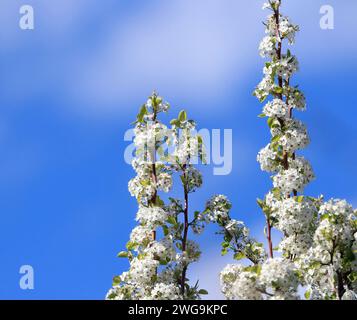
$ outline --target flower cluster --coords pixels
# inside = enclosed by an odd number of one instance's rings
[[[277,217],[277,221],[276,228],[285,234],[290,234],[306,232],[311,228],[317,213],[316,207],[313,201],[305,197],[290,197],[292,198],[283,199],[279,204],[276,211],[271,214]]]
[[[157,283],[159,284],[156,284],[151,293],[151,295],[150,299],[153,300],[181,300],[182,296],[177,286],[173,284]]]
[[[235,259],[249,258],[253,266],[229,265],[221,273],[222,290],[228,299],[299,299],[297,289],[299,285],[306,289],[305,299],[357,299],[357,265],[356,246],[357,231],[356,212],[345,200],[331,200],[323,203],[323,197],[315,198],[299,195],[315,177],[310,163],[296,152],[307,147],[310,141],[306,128],[303,123],[293,117],[293,111],[306,111],[306,98],[297,86],[292,86],[292,75],[299,70],[298,59],[289,51],[283,53],[283,43],[285,39],[289,45],[294,44],[298,26],[291,23],[290,19],[280,14],[281,0],[270,0],[262,6],[272,11],[266,22],[266,35],[260,44],[259,51],[261,56],[269,59],[263,69],[264,78],[256,88],[254,94],[262,102],[271,97],[270,101],[266,102],[260,117],[267,117],[272,141],[258,153],[257,159],[262,170],[272,174],[273,189],[262,200],[258,199],[258,203],[265,215],[266,221],[265,235],[268,241],[268,260],[261,251],[258,259],[251,258],[249,249],[260,247],[255,241],[247,241],[243,236],[233,237],[233,246],[226,228],[224,247],[235,250]],[[272,228],[279,230],[283,237],[277,248],[281,253],[281,258],[273,258]],[[229,222],[229,214],[217,211],[216,215],[224,217]]]
[[[257,160],[260,164],[261,170],[264,171],[273,173],[278,171],[280,163],[279,157],[277,153],[277,152],[272,149],[270,144],[269,144],[261,150],[260,151],[257,156]]]
[[[148,228],[153,230],[160,226],[162,226],[167,221],[168,215],[166,211],[162,208],[157,206],[149,207],[140,206],[139,211],[138,211],[136,216],[136,220],[140,222],[142,224],[147,226]]]
[[[276,49],[275,44],[276,46],[276,41],[275,37],[267,36],[262,40],[262,41],[259,46],[260,55],[263,57],[265,57],[274,58],[276,55]]]
[[[263,112],[266,116],[271,117],[284,118],[287,116],[289,109],[288,105],[283,101],[279,99],[275,99],[267,103],[263,109]]]
[[[297,299],[298,277],[294,266],[290,261],[280,258],[276,258],[272,259],[267,259],[261,266],[251,267],[245,267],[241,265],[227,265],[220,275],[222,291],[225,295],[227,299],[252,300],[263,300],[261,299],[272,300],[281,299],[288,300]]]
[[[205,211],[198,217],[203,221],[210,221],[216,223],[220,227],[220,231],[218,233],[223,235],[224,241],[222,244],[222,255],[226,254],[231,250],[234,254],[234,259],[239,260],[246,258],[255,263],[257,263],[264,260],[265,254],[262,244],[250,237],[249,230],[242,221],[239,221],[231,218],[229,213],[232,206],[227,197],[223,195],[216,195],[207,202]]]
[[[206,207],[207,216],[210,221],[214,221],[215,222],[219,220],[223,221],[228,219],[228,214],[232,206],[230,202],[226,196],[222,195],[218,195],[213,197],[207,202]]]
[[[136,158],[131,162],[137,176],[130,180],[128,186],[130,194],[136,198],[139,208],[135,218],[138,224],[131,232],[129,241],[126,246],[127,250],[119,253],[119,257],[128,258],[130,265],[129,270],[114,278],[113,288],[107,293],[107,299],[132,300],[152,299],[157,300],[198,299],[207,291],[199,290],[198,285],[192,286],[187,282],[186,272],[189,264],[198,261],[201,253],[198,244],[188,238],[189,213],[188,208],[188,196],[202,185],[202,175],[191,163],[192,158],[197,156],[203,159],[203,145],[202,138],[195,133],[195,123],[187,118],[186,112],[182,111],[177,119],[172,120],[170,128],[159,121],[159,113],[168,111],[169,105],[161,97],[154,93],[142,107],[137,117],[134,131],[135,135],[134,142],[136,149]],[[180,199],[169,198],[170,203],[166,204],[160,197],[159,192],[168,193],[173,187],[173,174],[178,174],[181,178],[184,195],[184,204]],[[164,152],[165,147],[173,147],[173,153],[168,155]]]
[[[356,250],[357,226],[356,214],[351,205],[344,200],[338,200],[332,199],[320,206],[318,223],[313,236],[313,242],[310,248],[302,258],[301,267],[306,270],[305,275],[305,281],[311,288],[309,292],[314,299],[347,299],[347,296],[353,296],[353,290],[356,291],[357,275]]]

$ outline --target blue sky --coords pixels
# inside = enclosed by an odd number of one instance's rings
[[[261,172],[255,155],[268,141],[268,132],[263,120],[256,118],[262,107],[251,94],[254,87],[260,80],[263,61],[258,55],[257,46],[264,33],[261,22],[268,13],[261,10],[262,1],[220,0],[154,0],[150,1],[126,0],[2,0],[0,4],[0,222],[0,299],[102,299],[110,286],[112,276],[126,270],[126,262],[116,258],[117,252],[123,248],[135,223],[136,203],[127,190],[127,181],[135,174],[122,158],[127,144],[123,138],[138,109],[154,88],[173,105],[171,117],[184,107],[202,128],[233,129],[233,172],[227,176],[213,176],[211,166],[204,169],[205,186],[192,197],[193,206],[199,210],[213,193],[227,194],[233,203],[232,216],[245,221],[257,238],[262,239],[263,219],[254,199],[263,196],[270,187],[269,176]],[[295,79],[307,96],[308,112],[298,115],[308,126],[312,142],[303,154],[312,162],[317,178],[306,190],[309,195],[345,198],[357,207],[356,124],[357,110],[355,106],[357,55],[357,4],[355,0],[285,0],[284,12],[302,27],[293,51],[299,56],[301,70]],[[219,238],[214,236],[215,228],[211,226],[199,240],[204,252],[201,262],[193,266],[192,273],[199,274],[202,286],[210,290],[210,298],[219,298],[218,273],[232,257],[219,257]],[[35,31],[25,31],[18,29],[19,9],[22,4],[33,5],[35,12]],[[35,272],[35,291],[22,291],[19,286],[19,268],[26,264],[32,265]],[[335,30],[321,30],[319,9],[326,3],[335,8]]]

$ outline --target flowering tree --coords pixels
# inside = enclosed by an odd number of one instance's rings
[[[234,259],[248,258],[252,263],[248,266],[229,264],[221,273],[222,291],[228,299],[299,299],[298,288],[305,288],[305,299],[357,299],[357,262],[356,258],[357,242],[357,212],[344,200],[331,200],[324,202],[323,197],[315,198],[303,195],[304,187],[315,178],[310,163],[304,158],[298,155],[297,151],[306,147],[310,143],[306,128],[303,123],[293,117],[293,111],[304,111],[306,107],[305,97],[297,86],[292,85],[292,76],[298,69],[298,60],[289,50],[284,48],[284,43],[293,44],[299,27],[291,23],[290,19],[280,13],[281,0],[270,0],[262,7],[271,11],[265,24],[266,34],[259,47],[261,56],[269,59],[264,68],[264,77],[253,94],[262,102],[271,97],[270,101],[266,103],[260,117],[266,118],[272,138],[269,144],[259,152],[257,159],[262,170],[272,174],[273,187],[263,200],[258,199],[258,204],[264,213],[266,221],[265,233],[268,244],[268,251],[266,255],[262,245],[249,238],[247,230],[242,223],[232,220],[229,216],[230,205],[227,199],[221,196],[222,209],[217,220],[224,234],[223,253],[230,249],[234,251]],[[277,248],[273,248],[272,228],[279,230],[283,237]],[[279,257],[274,257],[274,249],[280,252]]]
[[[193,164],[199,159],[204,163],[204,150],[202,139],[195,131],[195,122],[187,119],[186,111],[181,111],[177,119],[172,120],[169,127],[160,122],[159,117],[161,113],[168,111],[169,105],[161,97],[154,93],[142,107],[135,123],[135,136],[136,156],[132,163],[137,176],[129,181],[129,190],[132,196],[136,197],[139,207],[136,217],[138,224],[131,232],[130,239],[126,246],[126,250],[119,253],[119,257],[128,258],[130,265],[129,270],[114,278],[113,288],[107,293],[107,299],[128,300],[150,299],[159,300],[199,299],[201,294],[207,294],[206,290],[198,288],[198,281],[192,287],[187,278],[187,270],[190,264],[198,260],[201,254],[198,244],[189,239],[189,229],[198,235],[203,230],[204,224],[199,212],[189,213],[189,195],[202,185],[202,175]],[[183,200],[170,197],[165,203],[158,193],[168,193],[172,188],[174,175],[179,175],[182,187]]]

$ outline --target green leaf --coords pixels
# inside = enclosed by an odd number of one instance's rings
[[[263,103],[267,98],[267,96],[265,96],[259,99],[260,103]]]
[[[260,208],[263,209],[265,205],[265,202],[262,200],[258,198],[257,197],[257,202]]]
[[[194,214],[194,218],[197,219],[200,214],[200,211],[195,211]]]
[[[244,253],[243,252],[239,252],[235,254],[234,254],[233,258],[238,261],[244,259],[246,257]]]
[[[278,136],[274,136],[271,140],[271,143],[275,143],[279,141],[281,137],[280,135],[276,135]]]
[[[167,222],[171,224],[172,225],[176,225],[177,223],[177,221],[175,217],[173,216],[169,216],[167,220]]]
[[[164,236],[167,236],[169,234],[169,230],[167,226],[165,225],[162,226],[163,230]]]
[[[148,180],[140,180],[140,184],[144,186],[145,187],[149,186],[150,185],[150,181]]]
[[[147,113],[147,108],[145,103],[141,108],[141,109],[137,117],[137,121],[139,122],[143,122],[144,117]]]
[[[136,243],[130,241],[126,244],[126,248],[129,250],[133,250],[137,245]]]
[[[356,258],[354,253],[351,247],[348,247],[345,252],[345,260],[349,262],[351,262],[355,260]]]
[[[261,265],[256,265],[252,266],[249,266],[243,269],[246,271],[253,272],[257,274],[258,275],[260,274],[261,270]]]
[[[162,101],[162,97],[159,97],[159,96],[155,98],[155,103],[156,105],[160,105],[161,104],[163,100]]]
[[[322,217],[319,219],[324,220],[329,218],[329,214],[327,213],[324,214],[320,216]]]
[[[350,282],[353,283],[357,281],[357,272],[354,272],[354,271],[350,273],[347,277]]]
[[[230,244],[228,243],[230,242],[224,242],[221,244],[223,248],[228,248]]]
[[[304,199],[304,196],[298,196],[297,198],[297,202],[300,203],[302,203]]]
[[[307,290],[304,294],[305,298],[308,300],[309,300],[311,295],[311,291],[309,290]]]
[[[157,195],[155,200],[155,204],[160,207],[164,206],[164,201],[160,198],[161,197]]]
[[[113,286],[116,286],[120,284],[121,283],[121,279],[120,276],[115,276],[113,279]]]
[[[268,118],[267,123],[270,129],[272,127],[274,120],[274,118]]]
[[[279,188],[273,188],[272,190],[272,194],[273,193],[275,197],[279,199],[280,195],[281,195],[280,190]]]
[[[183,185],[186,185],[186,181],[184,176],[182,175],[181,174],[180,178]]]
[[[186,111],[182,110],[179,114],[178,118],[180,122],[185,122],[187,119],[187,115]]]
[[[208,293],[208,291],[204,289],[200,289],[198,293],[202,295],[207,295]]]
[[[263,113],[262,113],[257,116],[260,118],[264,118],[267,116]]]
[[[179,127],[180,125],[180,121],[178,119],[174,119],[170,121],[170,124],[173,126]]]
[[[167,265],[168,263],[168,261],[164,260],[160,260],[160,265]]]
[[[283,88],[279,87],[275,87],[274,90],[275,93],[278,94],[282,94],[283,92]]]
[[[127,258],[128,256],[128,252],[126,251],[123,251],[119,252],[117,256],[121,258]]]

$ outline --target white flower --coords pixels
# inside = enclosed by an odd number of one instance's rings
[[[298,30],[299,32],[299,28],[298,26],[291,23],[288,17],[283,17],[283,15],[280,19],[279,24],[279,28],[280,34],[282,38],[287,38],[289,42],[289,44],[294,44],[295,42],[295,35]]]
[[[154,92],[151,97],[150,96],[146,103],[147,108],[152,108],[152,107],[155,101],[156,106],[156,111],[157,113],[162,112],[167,112],[170,107],[169,103],[165,102],[162,97],[158,96],[156,92]],[[155,100],[154,102],[153,100],[154,98]]]
[[[273,184],[275,188],[279,188],[283,194],[289,194],[293,192],[294,190],[298,192],[302,192],[304,187],[305,187],[306,179],[303,174],[300,173],[297,169],[293,168],[289,168],[288,170],[283,170],[273,177]]]
[[[165,192],[169,192],[172,187],[172,177],[170,174],[166,173],[160,173],[157,177],[157,188]]]
[[[173,155],[176,159],[176,161],[181,165],[186,164],[190,164],[191,160],[198,156],[199,150],[198,136],[195,133],[195,125],[187,121],[186,123],[186,127],[176,132],[174,139],[175,151],[174,149]]]
[[[228,218],[228,214],[230,209],[231,209],[231,204],[227,197],[223,195],[218,195],[211,198],[206,205],[207,210],[208,212],[207,214],[210,221],[216,222],[218,219],[225,220]]]
[[[233,292],[235,299],[242,300],[261,300],[262,298],[262,294],[257,290],[256,285],[257,275],[252,272],[244,271],[239,273],[235,282],[234,283],[233,288]]]
[[[307,252],[300,263],[305,275],[305,281],[313,287],[316,293],[316,297],[322,299],[336,299],[337,273],[346,272],[355,272],[357,265],[353,263],[355,256],[350,256],[353,251],[354,234],[355,230],[354,214],[352,206],[348,204],[345,200],[339,200],[331,199],[320,206],[319,215],[319,223],[314,234],[312,247]],[[350,255],[346,255],[346,248],[350,253]]]
[[[283,240],[280,242],[278,247],[280,251],[284,253],[284,256],[291,257],[291,256],[295,258],[295,259],[299,259],[302,255],[306,253],[307,250],[311,247],[313,242],[312,237],[310,234],[306,233],[301,233],[303,234],[294,234],[289,236],[285,236]]]
[[[320,208],[320,214],[322,215],[326,214],[330,216],[331,217],[340,218],[342,222],[343,221],[346,221],[353,218],[354,212],[352,205],[348,204],[346,200],[334,199],[330,199],[330,200],[324,203]]]
[[[277,228],[285,234],[289,235],[298,233],[307,232],[310,228],[313,221],[314,217],[317,213],[317,209],[312,201],[306,198],[301,199],[293,197],[291,198],[285,199],[280,202],[277,210],[272,215],[278,219]]]
[[[277,155],[275,151],[274,151],[270,148],[270,144],[269,144],[261,150],[260,151],[257,156],[257,160],[260,164],[261,169],[262,171],[271,172],[276,172],[278,169]]]
[[[288,116],[289,107],[288,106],[285,102],[280,99],[274,99],[266,104],[264,107],[263,112],[266,116],[271,117],[284,118]]]
[[[138,225],[140,226],[136,226],[132,231],[130,236],[130,240],[132,243],[141,244],[150,242],[150,241],[152,237],[152,229],[151,229],[146,226]]]
[[[282,299],[286,294],[286,298],[290,299],[295,296],[296,299],[297,297],[296,293],[298,285],[298,279],[295,272],[295,268],[293,264],[287,260],[280,258],[276,258],[272,259],[268,259],[262,266],[261,272],[259,277],[259,281],[261,285],[265,288],[266,292],[273,293],[279,293]]]
[[[156,191],[156,188],[154,184],[147,180],[142,180],[141,177],[137,176],[136,177],[130,180],[128,184],[128,188],[131,195],[135,197],[139,200],[141,204],[146,205],[149,203],[149,202],[153,197]]]
[[[254,272],[246,271],[242,265],[236,264],[229,264],[221,271],[220,276],[221,288],[223,293],[227,299],[231,300],[235,299],[240,300],[261,300],[263,297],[257,286],[257,279],[258,275]]]
[[[136,216],[136,220],[146,225],[150,228],[154,229],[159,226],[163,225],[166,221],[168,217],[168,216],[167,212],[163,209],[159,207],[147,207],[141,206],[138,211]]]
[[[301,121],[294,119],[289,119],[286,124],[286,128],[284,132],[282,137],[280,138],[279,143],[284,149],[289,152],[293,152],[296,150],[305,148],[310,142],[310,140],[306,128]]]
[[[270,191],[265,197],[265,201],[267,206],[270,207],[273,212],[278,209],[279,209],[280,203],[281,202],[277,199],[276,198],[273,192]]]
[[[158,241],[156,241],[150,244],[150,246],[143,252],[148,255],[147,256],[160,261],[164,261],[168,262],[173,260],[176,256],[176,252],[174,248],[172,239],[168,237],[166,237]]]
[[[258,85],[254,93],[259,100],[263,100],[269,96],[275,86],[274,82],[269,74],[262,79],[262,80]]]
[[[296,109],[301,111],[305,111],[306,109],[306,99],[303,93],[297,89],[295,88],[291,90],[291,94],[289,96],[289,105]]]
[[[342,295],[342,300],[357,300],[357,293],[354,292],[354,291],[347,289],[343,296]]]
[[[220,276],[220,280],[222,293],[224,294],[227,299],[231,300],[235,298],[235,294],[233,292],[233,286],[239,275],[243,270],[244,269],[242,265],[234,264],[229,264],[221,271]]]
[[[283,77],[284,78],[290,78],[294,72],[295,74],[299,69],[299,64],[297,58],[294,56],[289,56],[283,55],[281,59],[273,64],[275,65],[274,66],[278,75]]]
[[[125,286],[118,285],[111,288],[108,292],[105,299],[108,300],[136,300],[141,298],[141,290],[140,290],[134,285],[126,282]]]
[[[299,32],[299,28],[298,26],[291,23],[289,18],[285,16],[279,15],[279,30],[277,30],[277,23],[275,14],[271,14],[268,18],[266,24],[266,28],[265,32],[271,36],[275,36],[280,43],[284,38],[288,40],[289,44],[294,44],[295,40],[295,35],[298,30]]]
[[[181,253],[176,254],[176,259],[178,263],[182,266],[184,266],[197,261],[199,260],[201,253],[199,246],[197,243],[191,240],[188,240],[186,244],[186,250]]]
[[[175,284],[157,283],[154,287],[151,292],[151,299],[156,300],[181,300],[182,298],[181,294],[180,293],[180,288]]]
[[[248,237],[249,233],[249,229],[245,227],[244,223],[242,221],[238,221],[234,219],[231,219],[225,226],[226,231],[227,231],[232,235],[234,235],[238,233],[241,233],[243,236]]]
[[[276,45],[275,47],[276,41],[275,37],[269,36],[265,36],[259,46],[259,49],[261,57],[265,57],[274,58],[276,55]]]
[[[185,177],[187,182],[187,186],[188,192],[194,192],[197,188],[201,187],[202,183],[202,176],[201,172],[191,165],[189,165],[186,169]]]
[[[155,275],[156,274],[159,263],[158,261],[147,258],[142,259],[134,258],[131,262],[130,271],[129,271],[131,279],[137,283],[142,284],[146,284],[151,283],[152,279]]]
[[[186,252],[185,252],[189,261],[191,262],[198,261],[200,257],[201,253],[199,246],[197,243],[191,240],[188,240],[186,244]]]
[[[297,169],[299,173],[303,175],[304,180],[304,184],[306,185],[315,179],[315,176],[312,168],[310,163],[305,159],[302,157],[295,157],[295,159],[289,159],[288,164],[289,162],[289,167],[292,168]]]
[[[171,135],[172,133],[166,126],[161,123],[157,122],[151,122],[147,123],[138,123],[135,128],[134,131],[135,134],[134,143],[137,149],[137,156],[141,155],[145,160],[148,159],[148,161],[153,161],[152,154],[155,153],[155,148],[158,143],[163,143],[164,139]]]

